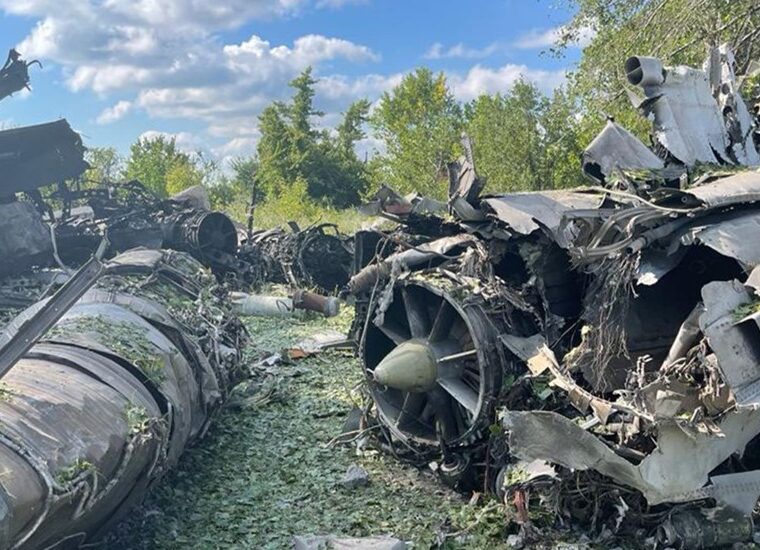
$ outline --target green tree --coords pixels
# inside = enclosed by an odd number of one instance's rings
[[[312,125],[312,118],[324,116],[323,112],[314,109],[313,104],[315,92],[314,87],[317,81],[312,75],[312,70],[310,66],[289,84],[296,91],[286,112],[290,120],[291,152],[295,157],[295,162],[301,162],[308,157],[316,140],[317,135]]]
[[[581,154],[594,136],[584,132],[583,118],[577,104],[564,88],[556,88],[541,113],[541,122],[545,177],[544,188],[567,188],[589,183],[583,179],[581,169]]]
[[[297,175],[297,168],[291,161],[292,142],[288,124],[285,115],[287,107],[278,101],[265,108],[259,116],[259,128],[261,135],[257,148],[257,153],[261,168],[259,176],[259,180],[265,193],[271,196],[276,196],[287,183],[293,181]]]
[[[540,190],[549,186],[546,180],[543,131],[541,123],[548,101],[534,85],[520,79],[506,94],[482,95],[466,107],[467,119],[466,129],[474,144],[474,153],[477,170],[487,178],[490,191],[524,190]]]
[[[160,197],[165,197],[179,192],[191,186],[209,184],[216,169],[216,165],[211,161],[204,158],[199,152],[192,155],[182,151],[177,147],[175,138],[159,135],[151,138],[141,138],[131,145],[129,157],[126,164],[125,177],[130,180],[135,179],[141,182],[150,190]]]
[[[488,179],[488,191],[531,191],[575,186],[582,183],[580,169],[580,155],[584,146],[579,141],[577,112],[573,103],[562,88],[555,90],[551,97],[547,97],[533,83],[519,79],[505,94],[482,95],[465,107],[467,133],[473,139],[475,160],[477,171]]]
[[[290,83],[295,92],[290,102],[276,102],[264,109],[259,118],[259,129],[262,135],[257,148],[258,166],[258,181],[267,197],[273,199],[284,195],[288,189],[298,181],[300,185],[305,184],[309,197],[340,208],[357,204],[368,183],[367,171],[357,158],[353,148],[357,140],[363,137],[362,124],[370,107],[367,101],[360,101],[350,107],[335,133],[326,130],[317,132],[312,121],[324,115],[313,106],[315,81],[309,68]]]
[[[121,178],[122,173],[124,169],[124,159],[114,147],[88,147],[85,156],[86,161],[89,163],[90,167],[84,174],[84,180],[88,182],[98,183],[105,182],[113,182]]]
[[[231,165],[233,176],[231,181],[236,194],[245,196],[250,199],[255,181],[258,187],[257,175],[259,168],[259,162],[254,156],[249,157],[238,157],[232,160]],[[263,198],[262,190],[257,188],[257,201]]]
[[[342,122],[337,127],[337,146],[346,157],[351,157],[354,153],[354,148],[357,142],[367,137],[364,128],[368,120],[369,111],[371,106],[370,102],[365,99],[361,99],[351,104],[344,114]]]
[[[371,122],[378,136],[385,143],[386,153],[382,161],[383,167],[381,173],[388,183],[401,192],[417,191],[439,197],[445,194],[446,186],[440,182],[446,162],[457,156],[462,122],[462,109],[449,90],[443,72],[435,75],[428,68],[420,68],[403,78],[402,82],[392,90],[383,94],[373,115]]]

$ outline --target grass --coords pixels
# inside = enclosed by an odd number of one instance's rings
[[[145,505],[116,530],[119,540],[108,547],[120,549],[183,549],[292,548],[292,536],[308,534],[332,534],[349,536],[392,535],[413,543],[413,548],[430,548],[442,541],[440,533],[457,533],[442,545],[446,548],[505,548],[503,510],[493,501],[483,506],[470,505],[465,498],[444,488],[428,471],[417,471],[371,449],[358,453],[354,446],[327,447],[327,443],[340,433],[348,412],[361,396],[357,389],[363,378],[355,358],[344,352],[330,351],[289,364],[279,365],[242,386],[201,443],[186,452],[177,468],[155,488]],[[347,329],[351,314],[346,313],[336,319],[248,319],[253,343],[245,354],[252,363],[324,328]],[[347,490],[338,484],[350,464],[357,463],[369,471],[370,486]]]
[[[289,221],[294,221],[302,228],[321,223],[332,223],[337,225],[342,232],[349,234],[353,233],[372,220],[366,216],[359,213],[356,208],[339,209],[319,203],[308,195],[304,186],[294,184],[285,191],[282,196],[270,199],[256,206],[254,214],[254,224],[257,229],[268,229],[273,227],[282,226]],[[223,207],[226,213],[239,222],[247,224],[248,206],[245,200],[239,200]]]

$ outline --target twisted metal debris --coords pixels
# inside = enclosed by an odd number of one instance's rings
[[[502,496],[526,536],[540,536],[540,529],[582,524],[602,543],[622,535],[657,538],[664,544],[698,548],[746,540],[753,534],[752,512],[760,494],[760,312],[760,209],[760,173],[754,169],[760,162],[753,138],[755,126],[738,92],[729,48],[712,49],[704,70],[663,66],[658,59],[635,57],[625,63],[630,82],[643,88],[645,98],[632,97],[636,106],[654,121],[652,150],[612,120],[584,153],[584,173],[600,186],[561,191],[484,196],[471,154],[450,166],[449,207],[455,222],[401,207],[398,199],[377,202],[403,224],[392,234],[365,232],[357,235],[356,250],[360,268],[345,290],[355,295],[357,318],[354,329],[377,420],[385,433],[379,443],[420,466],[433,462],[443,479],[464,489],[484,488]]]
[[[81,138],[63,121],[0,132],[0,250],[5,260],[0,268],[0,426],[0,549],[76,548],[95,542],[145,496],[148,490],[177,460],[186,447],[204,435],[215,412],[245,373],[240,357],[248,335],[234,312],[226,291],[200,262],[216,267],[237,252],[235,228],[226,216],[188,202],[188,196],[158,202],[138,183],[77,192],[64,181],[80,177],[86,168]],[[14,51],[0,74],[0,98],[28,84],[27,64]],[[89,212],[73,213],[75,200],[87,199]],[[44,197],[39,189],[54,184],[58,191],[51,197]],[[53,213],[54,201],[63,209]]]

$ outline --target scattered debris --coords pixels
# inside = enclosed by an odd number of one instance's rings
[[[662,66],[659,60],[635,56],[625,64],[630,83],[642,87],[646,97],[635,104],[653,123],[654,150],[611,120],[584,153],[584,174],[605,187],[481,197],[484,181],[477,176],[467,140],[465,157],[450,166],[449,205],[455,220],[447,220],[433,212],[415,213],[410,203],[384,189],[374,205],[402,223],[395,231],[357,234],[357,271],[344,290],[355,297],[357,319],[353,327],[376,416],[385,430],[373,432],[379,446],[422,467],[432,462],[443,481],[462,490],[487,487],[505,500],[528,545],[543,530],[583,523],[597,541],[656,534],[663,544],[700,548],[751,540],[753,511],[760,495],[760,355],[756,354],[760,340],[760,248],[755,237],[759,228],[760,172],[744,167],[760,164],[752,137],[755,127],[736,88],[729,48],[712,49],[705,70]]]
[[[351,464],[340,482],[341,486],[347,489],[353,489],[365,486],[369,484],[369,475],[365,469],[355,464]]]

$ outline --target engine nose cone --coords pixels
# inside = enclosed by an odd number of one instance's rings
[[[437,377],[437,366],[435,357],[429,346],[423,342],[411,340],[400,344],[387,355],[375,369],[373,374],[376,382],[385,386],[407,392],[423,392],[432,388],[435,384]]]

